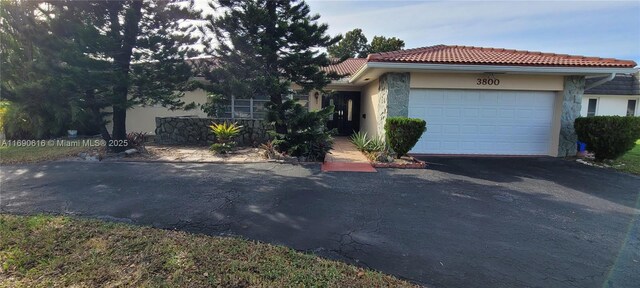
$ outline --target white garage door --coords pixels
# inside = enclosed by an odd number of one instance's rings
[[[409,117],[424,119],[427,123],[427,130],[411,152],[429,154],[481,154],[504,155],[545,155],[549,153],[555,96],[553,92],[525,91],[467,90],[428,89],[411,89],[409,101]]]

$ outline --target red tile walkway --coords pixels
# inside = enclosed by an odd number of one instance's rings
[[[351,143],[347,137],[336,137],[334,143],[333,149],[325,156],[325,160],[320,169],[324,172],[336,172],[340,171],[347,172],[377,172],[375,168],[370,163],[368,159]]]

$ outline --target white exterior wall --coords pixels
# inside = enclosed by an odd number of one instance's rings
[[[581,117],[587,117],[589,99],[598,99],[596,109],[596,116],[626,116],[627,110],[628,100],[636,100],[635,116],[640,116],[640,107],[638,107],[640,102],[640,95],[594,95],[584,94],[582,100]]]

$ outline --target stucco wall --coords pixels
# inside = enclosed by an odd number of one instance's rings
[[[502,90],[523,90],[546,91],[563,91],[563,83],[564,80],[562,76],[534,75],[495,74],[494,77],[500,80],[500,85],[477,85],[477,79],[487,77],[487,74],[477,73],[460,74],[446,73],[411,73],[411,88],[429,88],[452,89],[479,89]]]
[[[377,125],[379,119],[378,118],[378,87],[379,83],[377,79],[362,87],[364,88],[361,91],[361,105],[360,109],[361,113],[360,126],[360,131],[366,132],[368,136],[373,137],[378,137]],[[366,115],[366,118],[362,118],[362,115]]]
[[[587,95],[585,94],[582,99],[581,117],[587,117],[589,99],[598,99],[596,109],[596,116],[626,116],[627,110],[628,100],[636,100],[636,105],[635,116],[640,116],[640,96],[636,95],[635,96],[617,95]]]
[[[148,106],[144,107],[140,106],[135,106],[127,111],[126,126],[128,132],[146,132],[150,134],[155,134],[156,123],[155,120],[156,117],[172,117],[185,116],[208,117],[199,107],[188,111],[180,110],[171,111],[167,108],[159,106]],[[206,91],[199,89],[186,92],[182,100],[187,104],[194,102],[198,104],[202,104],[206,103]],[[110,133],[112,131],[112,127],[111,118],[107,127]],[[106,111],[110,111],[110,109],[106,109]]]

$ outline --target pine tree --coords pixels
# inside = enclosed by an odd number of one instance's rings
[[[30,103],[34,94],[46,101],[65,104],[68,110],[87,110],[93,118],[78,120],[99,124],[104,139],[126,140],[126,110],[136,104],[159,104],[172,108],[182,108],[185,103],[180,99],[185,91],[195,87],[190,80],[193,71],[184,59],[195,55],[195,51],[188,47],[199,39],[191,36],[195,29],[185,21],[201,18],[198,12],[192,9],[193,1],[149,1],[136,0],[114,1],[22,1],[2,0],[3,19],[1,33],[3,39],[1,97],[17,102]],[[103,119],[105,107],[113,107],[113,130],[111,136],[105,128]],[[127,147],[112,147],[117,151]],[[60,121],[71,122],[75,119],[64,119]]]
[[[283,104],[283,96],[290,93],[291,84],[295,83],[305,91],[315,89],[322,90],[336,74],[328,74],[320,68],[330,64],[327,55],[319,50],[336,43],[340,38],[327,36],[328,25],[317,23],[320,15],[312,15],[308,5],[303,1],[253,0],[241,1],[225,0],[212,7],[222,13],[218,16],[209,16],[206,28],[213,32],[214,38],[207,41],[212,46],[207,48],[208,53],[215,56],[216,68],[205,76],[213,83],[211,90],[229,97],[248,98],[257,95],[268,95],[270,99],[270,110],[280,119],[286,119]],[[275,122],[276,133],[287,133],[286,123]]]

